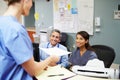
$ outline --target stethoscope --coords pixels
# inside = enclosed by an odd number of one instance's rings
[[[47,44],[47,48],[49,48],[49,46],[50,42]],[[59,44],[57,46],[59,49]]]
[[[47,48],[49,48],[50,41],[47,45]],[[59,44],[57,46],[59,49]],[[60,61],[61,63],[61,59],[60,57]],[[57,64],[58,64],[58,63],[57,62]]]

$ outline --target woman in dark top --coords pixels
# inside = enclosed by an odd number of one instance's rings
[[[71,57],[70,55],[69,62],[72,64],[70,65],[74,65],[85,66],[88,61],[89,60],[97,58],[97,55],[96,54],[92,49],[89,44],[89,34],[85,31],[81,31],[77,33],[76,36],[76,47],[77,47],[75,51],[73,51]]]

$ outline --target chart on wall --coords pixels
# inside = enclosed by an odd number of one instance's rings
[[[72,33],[77,33],[79,31],[84,31],[82,30],[86,31],[91,35],[93,35],[93,25],[94,9],[94,0],[53,0],[54,16],[54,28],[57,29],[58,29],[63,32]]]

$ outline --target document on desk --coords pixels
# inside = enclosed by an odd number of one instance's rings
[[[66,51],[56,47],[52,48],[39,48],[48,54],[51,55],[61,56],[70,54],[71,52]]]
[[[44,71],[38,76],[35,77],[39,80],[65,80],[65,78],[71,77],[71,79],[73,75],[73,77],[77,75],[76,74],[68,70],[63,67],[62,67],[59,65],[52,67],[48,67],[48,69]],[[66,78],[66,80],[67,80],[67,79]]]
[[[110,80],[112,79],[107,79],[101,78],[91,77],[82,75],[78,75],[68,70],[63,67],[62,67],[59,65],[52,67],[48,67],[48,69],[44,71],[38,76],[35,77],[39,80]],[[115,78],[114,80],[116,80]]]

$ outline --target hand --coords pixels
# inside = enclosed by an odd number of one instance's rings
[[[56,66],[57,64],[52,62],[52,63],[49,64],[49,66]]]
[[[55,62],[56,64],[60,59],[60,57],[55,55],[51,55],[50,57],[53,63]]]
[[[43,69],[46,70],[47,70],[48,67],[47,67],[45,68]]]
[[[60,59],[60,57],[53,55],[52,55],[49,57],[51,61],[52,62],[48,65],[53,66],[58,65],[56,64]]]

